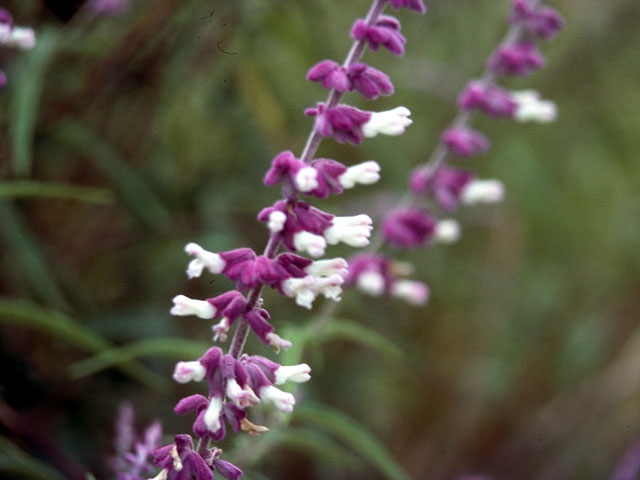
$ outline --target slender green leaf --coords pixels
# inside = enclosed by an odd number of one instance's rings
[[[323,327],[317,338],[317,342],[324,342],[336,339],[348,340],[370,348],[394,360],[402,357],[402,350],[385,337],[369,327],[361,325],[350,320],[339,318],[341,319],[334,319]]]
[[[10,475],[12,479],[16,476],[27,479],[56,480],[65,480],[64,476],[43,462],[37,459],[25,452],[5,437],[0,436],[0,472]]]
[[[11,84],[16,86],[11,90],[12,94],[10,107],[11,111],[10,133],[12,142],[14,171],[17,176],[26,177],[30,174],[32,163],[34,134],[39,110],[39,105],[45,81],[47,67],[51,61],[57,48],[58,38],[56,31],[49,29],[44,29],[38,32],[38,43],[34,49],[23,56],[20,62],[21,68],[16,68],[16,73]]]
[[[112,345],[97,334],[63,313],[43,308],[30,302],[4,298],[0,298],[0,323],[25,325],[41,331],[46,334],[61,338],[85,350],[93,352],[100,352],[106,350],[112,350]],[[153,389],[162,390],[167,387],[168,380],[129,358],[120,358],[116,364],[125,372]]]
[[[156,231],[165,231],[170,224],[170,213],[143,179],[124,160],[115,148],[91,130],[76,122],[67,122],[57,132],[61,139],[71,145],[79,152],[86,156],[98,168],[105,174],[134,214],[150,228]]]
[[[111,192],[107,189],[92,187],[81,186],[55,182],[44,182],[25,180],[11,180],[9,181],[0,181],[0,198],[57,198],[89,203],[104,204],[112,203],[113,199]]]
[[[342,412],[323,406],[306,402],[303,406],[297,407],[293,415],[295,419],[316,425],[333,434],[366,460],[380,472],[392,480],[405,480],[409,478],[402,468],[393,458],[386,448],[369,432],[355,420]]]
[[[68,304],[61,290],[57,284],[55,277],[48,266],[43,253],[37,240],[27,227],[19,214],[11,203],[0,201],[0,235],[6,242],[14,258],[21,263],[33,289],[37,296],[49,305],[59,309],[68,309]]]
[[[70,366],[71,376],[76,379],[88,376],[110,367],[117,366],[125,360],[132,360],[141,357],[150,356],[183,359],[199,357],[211,345],[203,342],[172,338],[154,338],[144,340],[121,347],[103,351],[92,357],[75,363]]]
[[[341,470],[346,469],[354,470],[358,467],[359,461],[350,453],[346,452],[342,446],[337,443],[326,434],[308,428],[298,427],[288,427],[284,429],[272,430],[268,434],[263,436],[260,443],[257,447],[257,452],[254,451],[254,456],[262,458],[273,450],[284,446],[291,449],[300,451],[309,455],[314,458],[318,458],[324,462],[333,464],[336,468]]]

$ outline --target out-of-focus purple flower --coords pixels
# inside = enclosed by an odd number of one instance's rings
[[[444,132],[441,137],[441,140],[452,153],[464,158],[468,158],[488,150],[490,146],[489,140],[485,136],[478,132],[467,127],[452,127]]]
[[[545,62],[544,58],[538,51],[536,45],[532,42],[526,41],[522,41],[511,45],[500,46],[494,53],[489,60],[489,67],[496,73],[503,75],[527,75],[543,66]]]
[[[433,196],[438,203],[444,210],[451,211],[457,207],[464,190],[474,178],[474,175],[470,172],[443,166],[434,173],[423,168],[416,169],[411,175],[410,180],[410,188],[414,194]]]
[[[511,96],[516,104],[516,110],[513,117],[519,122],[526,122],[549,123],[555,121],[557,116],[557,109],[555,104],[551,101],[542,99],[537,91],[533,90],[519,91],[511,92]]]
[[[393,9],[408,8],[414,10],[420,13],[426,13],[426,8],[421,0],[389,0]]]
[[[158,446],[162,433],[162,428],[160,422],[156,421],[149,426],[140,438],[137,434],[135,428],[133,407],[129,404],[122,404],[119,410],[116,422],[116,435],[115,444],[116,456],[110,462],[115,472],[118,480],[146,480],[154,469],[152,462],[152,453]]]
[[[640,471],[640,442],[635,442],[625,453],[620,462],[617,466],[610,480],[634,480],[637,478]]]
[[[564,26],[564,18],[554,9],[547,6],[543,6],[535,8],[528,0],[515,0],[514,2],[511,20],[514,24],[522,22],[528,32],[541,38],[546,39],[550,39],[562,30]]]
[[[7,82],[7,78],[5,73],[1,70],[0,71],[0,89],[4,88],[6,86]]]
[[[437,222],[429,213],[423,210],[412,208],[392,211],[386,218],[383,224],[382,231],[383,236],[389,243],[398,248],[402,248],[413,247],[426,244],[431,238],[435,232]]]
[[[393,54],[399,56],[403,55],[406,39],[400,32],[401,27],[400,23],[395,17],[382,15],[374,25],[368,25],[363,19],[358,19],[354,24],[351,31],[351,35],[354,40],[367,41],[369,46],[372,50],[377,51],[381,45]]]
[[[117,15],[121,14],[125,12],[129,9],[131,0],[89,0],[89,8],[92,13],[99,15]]]
[[[334,107],[327,108],[324,103],[318,103],[317,107],[305,110],[305,115],[316,117],[314,129],[321,135],[325,137],[333,136],[334,139],[340,143],[349,142],[353,144],[360,144],[364,138],[363,127],[371,117],[371,112],[363,111],[347,105],[338,105]]]
[[[422,305],[427,302],[429,295],[429,289],[425,283],[404,279],[412,270],[410,265],[393,261],[379,254],[359,254],[349,259],[349,273],[344,283],[355,286],[364,293],[374,296],[390,295],[404,300],[414,305]]]
[[[480,81],[470,82],[460,96],[458,103],[461,109],[466,110],[478,109],[490,116],[497,117],[513,117],[517,109],[517,104],[509,92],[495,85],[486,84]]]

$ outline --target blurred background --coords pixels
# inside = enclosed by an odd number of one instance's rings
[[[196,318],[168,316],[175,294],[207,299],[230,286],[221,276],[186,281],[184,244],[194,240],[213,252],[246,245],[261,251],[267,236],[255,213],[278,198],[279,190],[263,188],[260,181],[273,156],[286,148],[300,153],[312,123],[301,111],[326,97],[325,90],[304,80],[308,68],[325,57],[342,61],[350,44],[349,27],[370,5],[366,0],[238,1],[134,0],[117,15],[97,15],[79,1],[15,0],[0,4],[13,13],[16,24],[34,27],[39,44],[30,52],[0,51],[0,63],[10,82],[0,93],[0,462],[3,478],[82,478],[87,470],[99,478],[114,478],[107,461],[113,454],[114,419],[122,400],[134,404],[140,428],[159,417],[167,438],[190,430],[193,418],[173,416],[172,407],[181,396],[198,392],[199,385],[176,386],[169,380],[175,360],[196,359],[210,343],[210,325]],[[222,446],[227,459],[236,460],[248,479],[450,479],[473,472],[497,479],[609,479],[626,450],[640,438],[640,163],[640,4],[634,0],[548,2],[564,14],[568,28],[552,43],[543,45],[548,67],[528,78],[507,80],[512,89],[534,88],[559,105],[559,120],[553,125],[532,125],[478,118],[473,124],[493,141],[490,153],[465,164],[481,176],[502,179],[508,191],[504,204],[460,210],[463,235],[459,244],[392,254],[415,265],[415,276],[431,285],[432,300],[424,309],[346,291],[335,319],[317,331],[312,314],[270,291],[264,296],[277,327],[299,347],[283,358],[310,362],[314,378],[299,391],[299,407],[290,419],[276,418],[266,410],[256,413],[273,431],[258,439],[231,434]],[[352,94],[347,102],[376,111],[406,104],[415,122],[403,137],[371,139],[358,148],[325,141],[318,154],[351,164],[376,158],[384,174],[378,186],[359,188],[318,205],[341,215],[369,212],[375,219],[403,193],[408,172],[427,158],[453,115],[458,91],[483,69],[485,59],[506,31],[507,0],[429,0],[427,16],[398,11],[408,43],[405,58],[367,51],[364,60],[391,75],[397,95],[370,103]],[[274,356],[251,338],[247,351]],[[333,247],[329,254],[349,255],[352,251]]]

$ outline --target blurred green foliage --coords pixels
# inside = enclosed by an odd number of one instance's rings
[[[136,0],[126,15],[94,19],[83,11],[68,15],[79,2],[49,2],[42,0],[9,0],[6,4],[19,24],[34,26],[40,42],[32,53],[1,52],[10,84],[0,95],[0,356],[3,360],[0,408],[0,464],[8,475],[53,479],[52,468],[73,479],[86,469],[107,479],[115,412],[120,401],[132,400],[142,421],[162,418],[168,435],[190,430],[190,419],[174,417],[170,409],[181,395],[194,392],[194,386],[175,386],[167,382],[175,358],[191,359],[210,341],[209,325],[197,319],[169,317],[170,298],[179,293],[203,299],[229,287],[225,279],[205,277],[187,283],[183,245],[193,240],[214,251],[245,245],[261,250],[267,234],[254,218],[259,209],[277,199],[278,191],[260,186],[271,157],[283,149],[300,152],[312,123],[301,111],[326,97],[322,88],[303,79],[308,68],[322,58],[342,59],[349,45],[349,25],[368,8],[365,0],[201,2]],[[640,145],[640,6],[636,0],[548,2],[565,14],[569,28],[552,44],[543,46],[549,66],[528,78],[507,81],[509,89],[535,88],[559,104],[559,121],[551,126],[524,125],[478,118],[475,125],[492,139],[492,152],[468,165],[482,176],[501,178],[508,188],[505,204],[462,211],[463,239],[455,246],[393,254],[414,263],[417,275],[431,284],[433,301],[423,310],[346,291],[339,313],[321,334],[307,328],[312,315],[270,292],[265,297],[276,324],[301,342],[287,357],[312,363],[314,379],[301,390],[300,412],[262,438],[233,438],[222,446],[248,470],[246,478],[333,479],[414,478],[449,479],[466,472],[491,474],[497,479],[605,479],[629,444],[640,435],[640,221],[640,165],[636,160]],[[392,75],[397,95],[371,103],[351,95],[348,102],[380,111],[401,104],[411,107],[414,124],[402,138],[375,138],[358,148],[324,142],[319,155],[353,163],[376,158],[384,168],[382,182],[321,203],[327,210],[346,215],[366,211],[376,218],[399,197],[411,167],[425,160],[455,112],[456,93],[476,74],[504,31],[508,0],[430,0],[426,17],[399,13],[408,42],[404,59],[367,52],[365,60]],[[271,355],[252,338],[247,349]],[[335,249],[331,253],[349,255],[349,249]]]

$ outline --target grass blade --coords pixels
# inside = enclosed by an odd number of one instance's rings
[[[318,339],[320,342],[324,342],[335,339],[348,340],[372,349],[392,360],[396,360],[400,358],[403,353],[401,349],[385,337],[369,327],[364,326],[349,320],[340,318],[341,319],[334,319],[323,327]]]
[[[113,350],[113,346],[100,336],[63,313],[43,308],[30,302],[4,298],[0,298],[0,323],[12,324],[19,324],[31,327],[48,334],[61,338],[82,349],[93,352],[99,352],[107,350]],[[120,358],[117,364],[121,370],[153,389],[160,390],[166,389],[168,382],[165,378],[128,358]]]
[[[365,459],[381,473],[390,480],[410,480],[402,468],[393,458],[386,448],[369,432],[354,419],[339,411],[323,406],[307,402],[303,405],[296,408],[293,415],[295,419],[314,424],[339,438],[355,452]]]
[[[53,480],[65,480],[64,476],[49,466],[25,452],[5,437],[0,436],[0,471],[11,476],[6,478],[13,478],[17,477],[28,479]]]
[[[152,338],[133,343],[119,348],[105,350],[90,358],[75,363],[70,366],[72,378],[77,379],[91,375],[105,369],[119,365],[124,360],[132,360],[137,358],[150,356],[174,358],[182,360],[200,357],[209,347],[208,343],[174,338]]]
[[[86,203],[107,204],[113,202],[113,197],[110,191],[102,188],[90,187],[54,182],[43,182],[27,180],[12,180],[10,181],[0,181],[0,199],[5,198],[56,198],[69,200],[73,200]]]

